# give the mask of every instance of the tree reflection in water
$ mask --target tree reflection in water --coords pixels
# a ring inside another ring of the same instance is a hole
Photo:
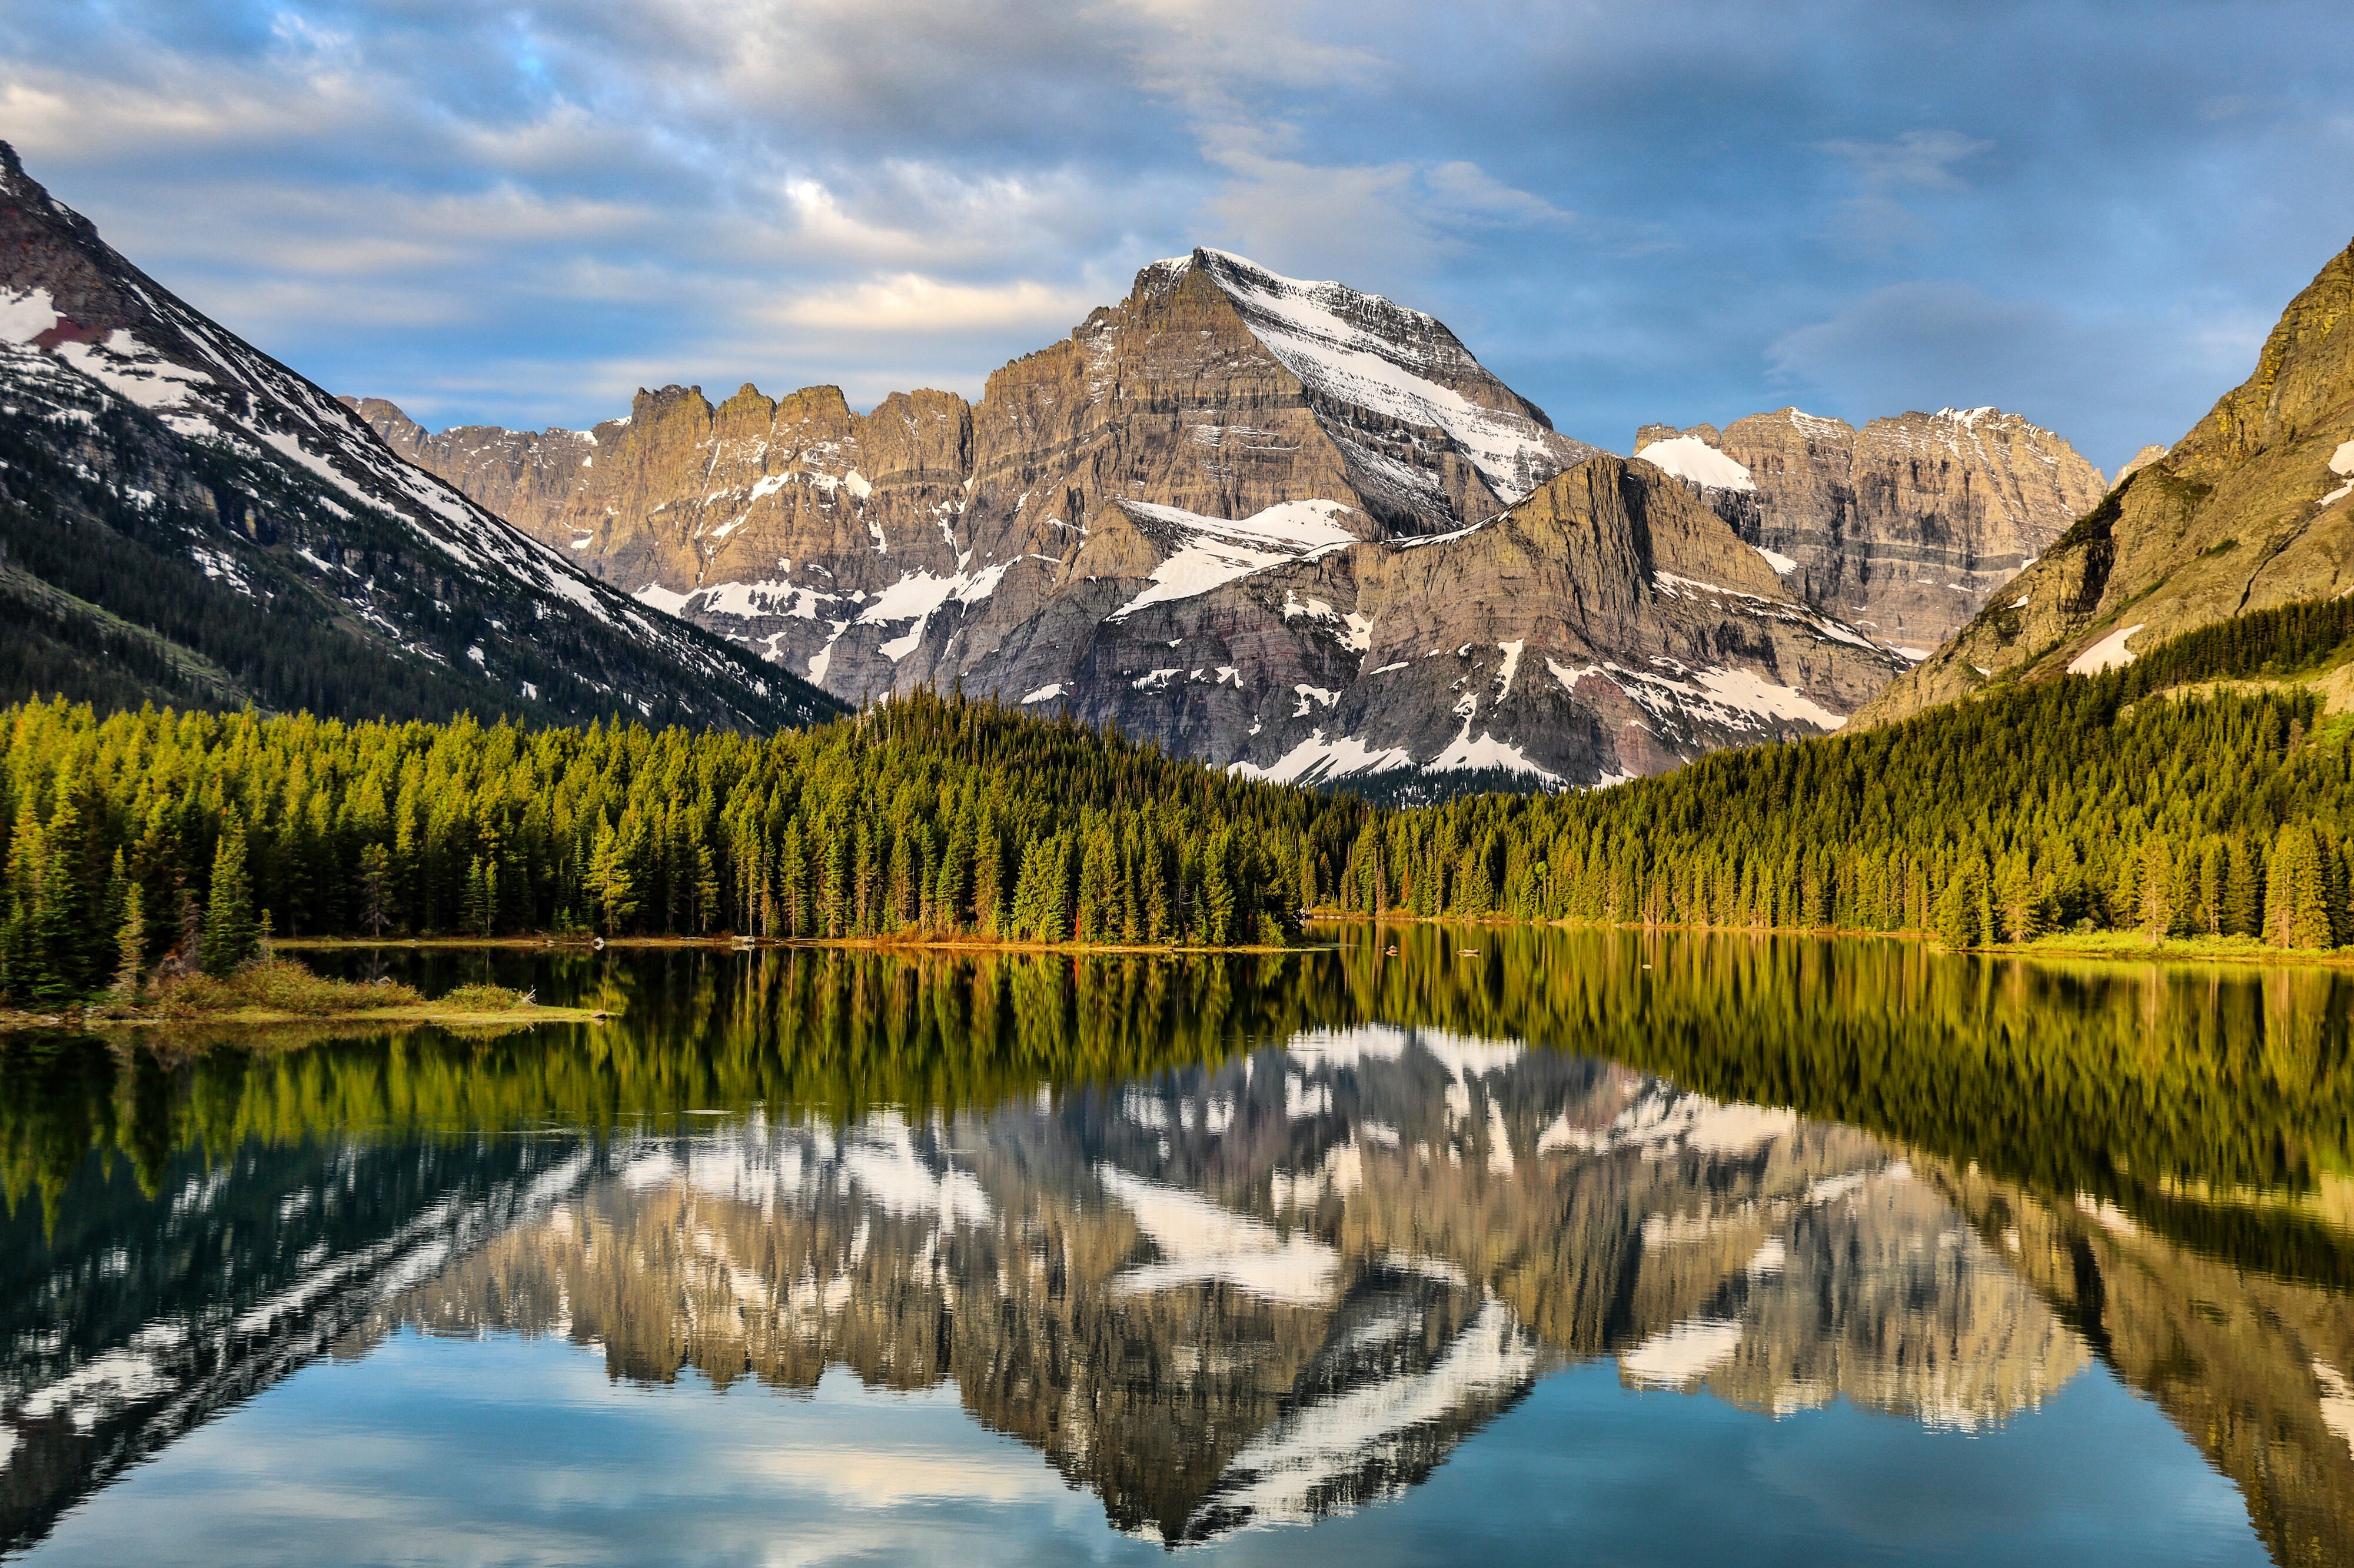
[[[558,1335],[599,1348],[615,1376],[809,1388],[832,1365],[881,1387],[953,1385],[973,1417],[1034,1446],[1127,1529],[1175,1542],[1333,1512],[1410,1486],[1550,1369],[1606,1356],[1628,1387],[1697,1391],[1776,1415],[1840,1399],[1935,1425],[1978,1430],[2034,1408],[2096,1355],[2148,1394],[2239,1487],[2276,1560],[2331,1562],[2354,1540],[2354,1320],[2347,1310],[2348,981],[2329,971],[2064,967],[1941,957],[1907,945],[1507,929],[1343,931],[1339,951],[1216,959],[776,951],[500,958],[552,996],[597,994],[620,1022],[466,1039],[439,1032],[275,1042],[20,1040],[0,1048],[0,1165],[10,1206],[0,1319],[6,1351],[5,1540],[36,1539],[62,1507],[220,1408],[329,1349],[354,1355],[395,1328]]]

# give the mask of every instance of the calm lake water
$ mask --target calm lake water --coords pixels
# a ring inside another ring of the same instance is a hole
[[[1334,950],[1246,959],[901,957],[841,951],[335,954],[439,986],[482,975],[619,1009],[610,1026],[160,1039],[137,1047],[59,1036],[0,1041],[0,1549],[38,1564],[1116,1563],[1186,1556],[1242,1563],[2336,1563],[2354,1560],[2354,980],[2318,970],[2041,965],[1938,956],[1909,944],[1525,930],[1349,927]]]

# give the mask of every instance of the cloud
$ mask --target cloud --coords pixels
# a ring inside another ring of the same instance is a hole
[[[642,377],[772,387],[831,381],[865,401],[919,379],[976,394],[988,372],[1124,292],[1138,265],[1208,240],[1293,273],[1340,278],[1432,311],[1572,433],[1606,441],[1650,418],[1723,421],[1804,393],[1867,418],[1899,401],[2012,402],[2085,442],[2179,432],[2246,368],[2243,344],[2354,228],[2354,125],[2339,81],[2354,24],[2341,0],[2250,0],[2248,25],[2218,30],[2211,6],[2157,0],[2126,31],[2094,0],[1969,7],[1804,0],[1773,13],[1707,0],[1524,5],[1468,0],[1442,16],[1394,0],[559,0],[496,7],[459,0],[58,0],[0,9],[0,126],[36,174],[164,282],[313,376],[460,420],[581,423],[611,414]]]
[[[1221,125],[1203,133],[1206,159],[1233,176],[1203,207],[1219,243],[1279,270],[1343,277],[1357,287],[1396,288],[1418,281],[1446,258],[1469,247],[1471,231],[1533,225],[1568,225],[1576,219],[1541,196],[1510,186],[1467,160],[1435,164],[1319,164],[1280,155],[1274,148],[1292,139],[1287,127],[1270,131]]]
[[[1953,166],[1992,147],[1993,143],[1973,139],[1952,131],[1914,131],[1882,143],[1842,139],[1819,143],[1820,149],[1850,164],[1867,193],[1884,194],[1902,189],[1956,189],[1961,185]]]
[[[1957,192],[1965,188],[1955,166],[1992,148],[1993,143],[1952,132],[1914,130],[1886,142],[1833,140],[1819,143],[1819,149],[1849,165],[1861,190],[1835,208],[1830,230],[1838,241],[1865,252],[1883,252],[1899,246],[1927,244],[1935,233],[1903,199],[1909,192]]]
[[[1026,278],[989,287],[945,281],[909,271],[809,293],[780,302],[768,313],[779,323],[839,331],[908,334],[948,334],[1012,328],[1059,336],[1099,302],[1085,291],[1057,289]]]

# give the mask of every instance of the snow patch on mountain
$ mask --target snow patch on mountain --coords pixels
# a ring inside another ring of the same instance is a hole
[[[1468,718],[1455,739],[1424,768],[1426,771],[1435,773],[1499,769],[1558,782],[1561,777],[1532,761],[1520,747],[1484,731],[1475,739],[1471,735],[1471,722]]]
[[[1686,435],[1654,442],[1638,449],[1634,456],[1659,468],[1671,475],[1710,489],[1753,492],[1757,488],[1748,469],[1727,454],[1712,446],[1699,437]]]
[[[1431,316],[1331,281],[1309,281],[1284,277],[1230,253],[1205,249],[1195,253],[1260,343],[1307,387],[1326,397],[1410,425],[1442,430],[1505,504],[1514,504],[1563,465],[1548,430],[1518,407],[1493,407],[1476,402],[1446,382],[1487,376],[1451,332]],[[1160,264],[1179,271],[1195,263],[1193,256]]]
[[[1335,519],[1354,509],[1336,501],[1316,500],[1279,503],[1244,519],[1220,519],[1174,507],[1138,502],[1119,503],[1134,517],[1172,550],[1151,574],[1149,586],[1107,618],[1120,621],[1147,605],[1192,598],[1268,567],[1317,557],[1357,542],[1357,536]]]
[[[2092,645],[2069,664],[2068,673],[2080,675],[2094,675],[2115,667],[2121,667],[2134,662],[2137,655],[2126,647],[2127,640],[2146,628],[2143,622],[2117,630]]]
[[[0,340],[14,344],[27,344],[57,325],[58,318],[53,305],[51,292],[46,288],[34,288],[17,292],[0,292]]]
[[[1240,760],[1228,765],[1227,772],[1238,778],[1275,783],[1320,784],[1355,775],[1371,775],[1414,766],[1411,752],[1403,747],[1374,747],[1355,737],[1327,738],[1320,727],[1271,764],[1262,767]]]

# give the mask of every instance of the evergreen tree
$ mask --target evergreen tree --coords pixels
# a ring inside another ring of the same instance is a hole
[[[230,812],[218,839],[210,877],[209,891],[201,939],[201,966],[206,973],[223,979],[256,954],[257,928],[249,869],[247,833],[241,815]]]
[[[383,843],[370,843],[361,851],[360,861],[358,923],[372,936],[381,938],[387,919],[387,906],[391,885],[391,857],[389,850]]]
[[[2264,929],[2264,894],[2261,865],[2244,837],[2235,836],[2227,843],[2222,931],[2227,936],[2259,937]]]
[[[638,907],[636,885],[620,837],[610,824],[600,822],[596,829],[589,859],[588,888],[606,937],[619,936]]]
[[[128,882],[125,889],[122,919],[116,933],[116,965],[111,988],[115,999],[125,1003],[134,1003],[140,1000],[147,936],[143,913],[143,891],[136,882]]]
[[[1985,889],[1977,869],[1972,865],[1949,883],[1938,904],[1937,930],[1941,941],[1950,949],[1961,950],[1978,947],[1986,937],[1983,916]]]

